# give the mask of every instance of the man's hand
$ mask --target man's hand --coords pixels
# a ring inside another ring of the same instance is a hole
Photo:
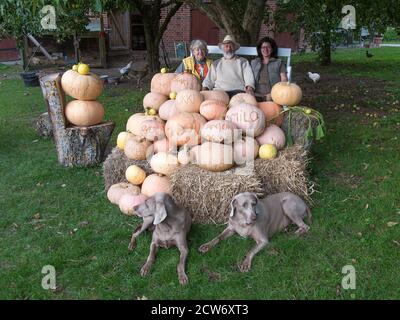
[[[250,94],[254,96],[254,90],[251,86],[247,86],[246,89],[246,93]]]

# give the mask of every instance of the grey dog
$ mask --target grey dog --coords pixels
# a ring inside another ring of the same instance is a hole
[[[298,227],[296,234],[301,235],[309,231],[309,226],[304,223],[303,219],[307,216],[311,220],[311,213],[309,208],[303,200],[295,194],[288,192],[279,193],[268,196],[262,199],[258,199],[257,194],[247,192],[236,195],[231,202],[231,210],[227,228],[218,236],[209,242],[199,247],[199,251],[203,253],[207,252],[221,240],[223,240],[237,233],[243,237],[251,236],[256,242],[256,246],[249,251],[244,261],[239,267],[241,272],[248,272],[251,268],[252,258],[268,244],[270,238],[273,234],[282,230],[294,222]]]
[[[134,207],[134,211],[138,216],[143,218],[143,224],[136,229],[132,235],[131,241],[128,248],[131,250],[135,249],[137,236],[153,225],[155,226],[152,236],[152,241],[150,247],[150,252],[146,262],[141,269],[140,274],[143,276],[147,275],[151,267],[155,260],[158,247],[168,248],[175,245],[180,251],[180,259],[177,268],[178,276],[180,284],[185,284],[189,281],[185,271],[185,265],[188,252],[188,248],[186,236],[190,229],[191,225],[191,216],[182,207],[175,203],[172,197],[168,193],[159,192],[146,200],[143,204]]]

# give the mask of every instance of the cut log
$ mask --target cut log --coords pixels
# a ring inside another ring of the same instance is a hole
[[[48,138],[52,137],[52,127],[49,116],[48,112],[45,112],[38,116],[33,122],[33,126],[36,131],[41,137]]]
[[[59,163],[65,166],[87,166],[101,163],[104,159],[106,147],[115,126],[114,122],[107,122],[93,126],[83,127],[79,127],[69,124],[65,117],[64,110],[65,104],[65,95],[61,86],[61,74],[56,73],[41,77],[40,82],[50,117],[53,134],[53,138],[56,146]]]

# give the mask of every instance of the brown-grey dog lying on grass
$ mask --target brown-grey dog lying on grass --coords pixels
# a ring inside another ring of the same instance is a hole
[[[199,247],[199,251],[203,253],[207,252],[220,241],[232,236],[235,232],[244,237],[249,236],[255,240],[257,244],[254,248],[250,250],[242,264],[238,267],[242,273],[250,270],[253,257],[268,244],[270,237],[275,233],[284,229],[294,222],[298,227],[296,234],[301,235],[305,233],[309,230],[309,226],[304,223],[303,219],[307,216],[311,220],[311,214],[310,210],[303,200],[295,194],[288,192],[274,194],[259,200],[255,193],[246,192],[236,195],[231,202],[231,209],[228,226],[219,236],[207,243]]]
[[[138,216],[143,218],[143,224],[136,229],[132,235],[131,241],[129,245],[129,250],[133,250],[136,245],[136,238],[144,231],[154,225],[155,227],[152,236],[152,241],[150,247],[150,252],[146,262],[141,269],[140,274],[143,276],[147,275],[151,267],[155,260],[158,247],[163,247],[168,248],[175,245],[180,251],[180,258],[177,270],[180,284],[186,284],[188,280],[185,270],[185,264],[188,253],[188,249],[186,236],[190,229],[191,225],[191,216],[182,207],[175,203],[171,196],[167,193],[159,192],[146,200],[143,204],[134,207],[134,211]]]

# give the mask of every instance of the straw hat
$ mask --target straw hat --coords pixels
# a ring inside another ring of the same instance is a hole
[[[231,35],[226,35],[222,43],[219,43],[218,46],[221,50],[223,50],[222,45],[230,42],[234,45],[234,51],[236,51],[240,48],[240,44],[235,41],[234,37],[230,36]]]

